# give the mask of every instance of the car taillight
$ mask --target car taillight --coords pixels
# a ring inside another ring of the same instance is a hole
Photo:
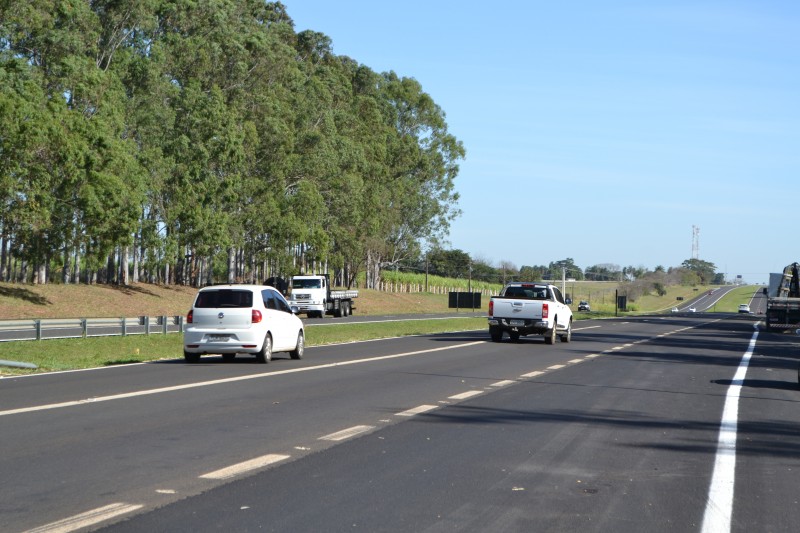
[[[493,316],[493,311],[494,303],[491,299],[489,302],[488,312],[488,316],[491,317]]]
[[[542,306],[542,318],[548,318],[549,314],[549,307],[548,303],[543,303]]]
[[[253,309],[252,311],[251,318],[251,322],[254,324],[259,323],[261,322],[263,317],[261,312],[258,310]]]
[[[193,323],[193,310],[190,310],[187,315],[186,319],[186,323],[190,324]]]

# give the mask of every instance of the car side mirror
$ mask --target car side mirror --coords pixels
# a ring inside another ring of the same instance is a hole
[[[291,310],[292,314],[296,315],[299,314],[300,310],[298,306],[291,306]]]

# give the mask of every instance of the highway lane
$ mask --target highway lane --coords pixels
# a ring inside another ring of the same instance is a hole
[[[0,531],[21,531],[113,505],[119,530],[207,530],[225,527],[234,530],[351,530],[356,523],[365,530],[561,530],[579,526],[597,531],[698,530],[707,493],[725,391],[752,334],[752,318],[698,315],[580,322],[572,343],[545,346],[539,338],[497,344],[486,342],[486,332],[419,337],[309,349],[303,361],[280,359],[265,367],[243,361],[228,365],[214,359],[197,366],[176,361],[81,372],[0,380],[0,471],[4,480],[0,502]],[[795,390],[788,385],[770,390],[769,398],[742,396],[753,403],[747,427],[758,438],[796,436]],[[779,508],[785,524],[799,517],[786,492],[753,509],[738,500],[736,504],[754,521]],[[762,454],[749,449],[742,471],[766,484],[777,469],[767,446]],[[796,443],[783,443],[776,485],[789,488],[798,465]],[[782,406],[783,423],[771,433],[758,425],[764,400]],[[775,381],[794,377],[782,337],[774,336],[772,350],[786,363],[772,375]],[[261,468],[222,479],[230,466],[261,459]]]

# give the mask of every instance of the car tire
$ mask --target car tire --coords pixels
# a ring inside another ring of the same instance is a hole
[[[200,354],[196,353],[191,353],[184,350],[184,357],[186,362],[189,363],[195,363],[199,362],[200,358]]]
[[[567,327],[567,329],[566,333],[562,334],[560,338],[561,342],[568,343],[571,341],[571,326],[572,322],[570,321]]]
[[[303,358],[304,352],[304,335],[302,331],[299,331],[296,346],[294,350],[290,351],[290,355],[292,359],[298,360]]]
[[[266,364],[270,362],[272,358],[272,338],[270,334],[267,334],[264,341],[261,351],[256,354],[256,359],[258,363]]]
[[[499,342],[502,340],[503,332],[501,329],[495,326],[490,326],[489,331],[492,342]]]
[[[520,333],[518,332],[509,332],[509,336],[511,341],[514,342],[519,342],[520,338]]]
[[[545,343],[550,345],[554,344],[557,336],[557,328],[556,323],[554,323],[553,328],[545,333],[545,337],[544,338]]]

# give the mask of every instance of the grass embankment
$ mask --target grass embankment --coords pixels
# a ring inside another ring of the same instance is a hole
[[[196,290],[188,287],[166,287],[140,284],[124,288],[101,286],[66,285],[27,286],[0,284],[0,320],[31,318],[131,317],[143,315],[182,315],[189,309]],[[10,342],[0,343],[0,360],[34,363],[39,367],[37,371],[0,367],[0,375],[87,368],[182,357],[181,336],[153,334],[149,336],[107,337]],[[467,318],[465,309],[465,318],[442,320],[383,322],[375,324],[342,324],[322,326],[308,325],[306,342],[310,346],[409,335],[485,329],[486,325],[484,318]],[[447,295],[423,293],[387,293],[360,289],[356,313],[368,316],[450,312]],[[573,296],[574,301],[588,300],[594,310],[590,313],[576,313],[576,319],[614,315],[614,295],[618,287],[600,283],[567,283],[566,292]],[[678,296],[688,300],[707,288],[671,287],[665,296],[643,296],[633,306],[637,312],[655,312],[671,309]],[[738,289],[715,307],[716,311],[735,312],[740,303],[747,303],[758,287],[748,286]],[[482,308],[475,311],[486,312],[489,298],[482,298]]]

